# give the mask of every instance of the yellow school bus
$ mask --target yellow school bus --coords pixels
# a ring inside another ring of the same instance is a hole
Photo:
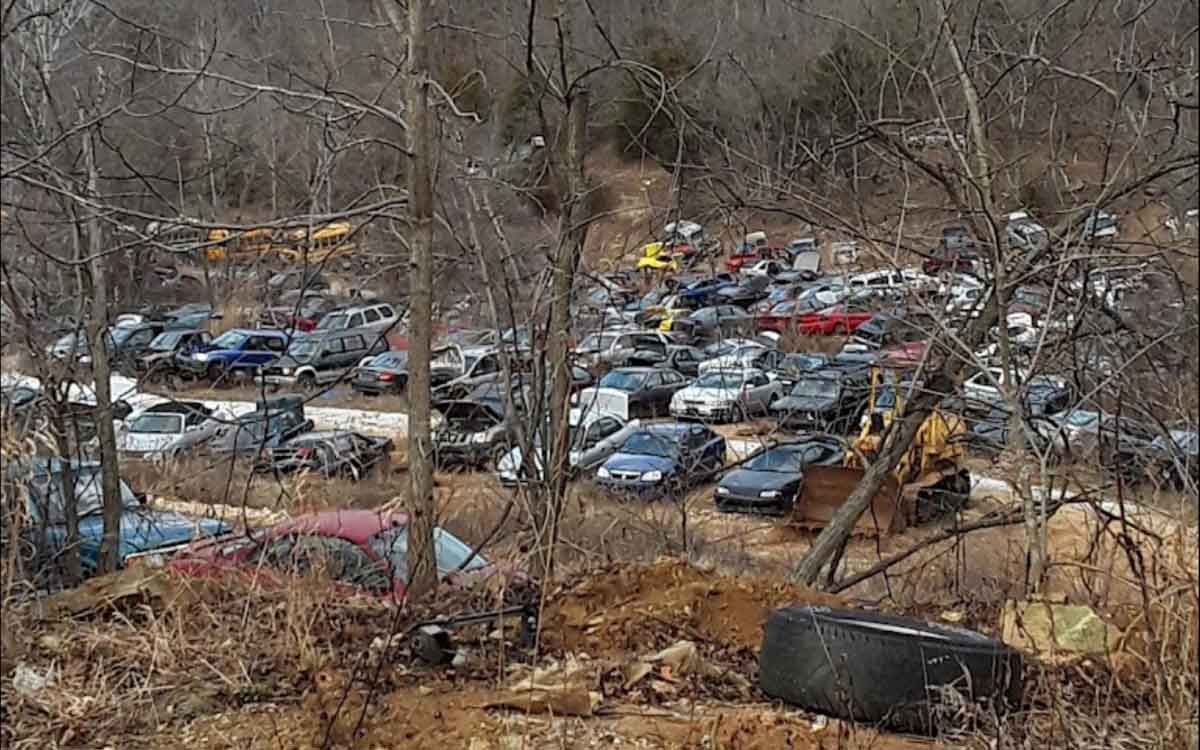
[[[352,238],[354,228],[349,222],[335,222],[313,230],[310,237],[307,229],[298,229],[288,232],[286,246],[277,250],[278,255],[291,263],[304,263],[307,256],[308,265],[320,263],[334,257],[342,257],[353,254],[356,248]]]

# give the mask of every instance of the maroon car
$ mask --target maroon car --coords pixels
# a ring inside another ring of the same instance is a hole
[[[370,510],[337,510],[306,515],[282,522],[272,527],[240,535],[209,540],[186,547],[167,564],[168,569],[187,576],[212,577],[241,573],[268,585],[282,585],[287,577],[323,570],[340,589],[350,593],[397,600],[405,598],[408,578],[408,515],[403,513],[382,513]],[[434,531],[438,574],[451,585],[465,585],[500,572],[501,568],[479,555],[471,556],[472,548],[445,530],[438,528]]]

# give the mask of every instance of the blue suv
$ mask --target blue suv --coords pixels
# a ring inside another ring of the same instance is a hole
[[[617,493],[645,495],[673,495],[711,477],[724,467],[726,452],[725,439],[704,425],[678,422],[648,424],[629,436],[618,450],[597,470],[597,481],[603,488]]]
[[[229,375],[253,376],[260,367],[273,362],[286,352],[290,338],[286,332],[278,330],[231,329],[196,351],[176,356],[176,365],[180,373],[198,379],[203,378],[214,384]]]

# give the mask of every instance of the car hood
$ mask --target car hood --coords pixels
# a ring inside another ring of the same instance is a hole
[[[177,513],[144,509],[126,509],[120,519],[120,555],[122,559],[131,554],[147,551],[170,545],[182,544],[201,537],[231,531],[228,525],[215,519],[193,519]],[[103,536],[103,518],[97,514],[79,520],[80,545],[85,556],[91,551],[93,557],[98,554],[100,543]]]
[[[805,396],[786,396],[776,402],[774,408],[778,411],[800,411],[823,412],[836,407],[838,400],[833,398],[820,398]]]
[[[504,415],[490,404],[482,401],[466,400],[439,401],[436,406],[442,414],[444,420],[442,428],[439,432],[477,432],[489,429],[503,423]]]
[[[705,387],[689,386],[679,391],[679,398],[686,400],[709,401],[729,401],[736,400],[740,394],[740,390],[736,389],[713,387]]]
[[[674,470],[677,462],[672,458],[641,454],[630,454],[618,452],[610,457],[602,466],[611,471],[640,472],[659,471],[665,474]]]
[[[797,481],[802,477],[799,473],[760,471],[744,468],[739,468],[726,475],[718,485],[738,494],[756,494],[763,491],[780,489],[789,484]]]

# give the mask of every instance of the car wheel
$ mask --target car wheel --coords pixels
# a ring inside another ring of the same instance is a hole
[[[766,694],[823,714],[909,731],[931,732],[938,723],[938,702],[949,688],[976,701],[989,703],[1000,709],[1018,705],[1022,689],[1023,660],[1020,653],[979,633],[915,620],[865,612],[803,606],[772,611],[765,626],[760,662],[760,685]]]
[[[225,368],[220,362],[211,362],[206,369],[206,378],[213,387],[217,386],[219,381],[221,381],[225,374]]]
[[[312,390],[316,388],[317,384],[315,374],[309,372],[305,372],[297,375],[297,384],[301,390]]]

